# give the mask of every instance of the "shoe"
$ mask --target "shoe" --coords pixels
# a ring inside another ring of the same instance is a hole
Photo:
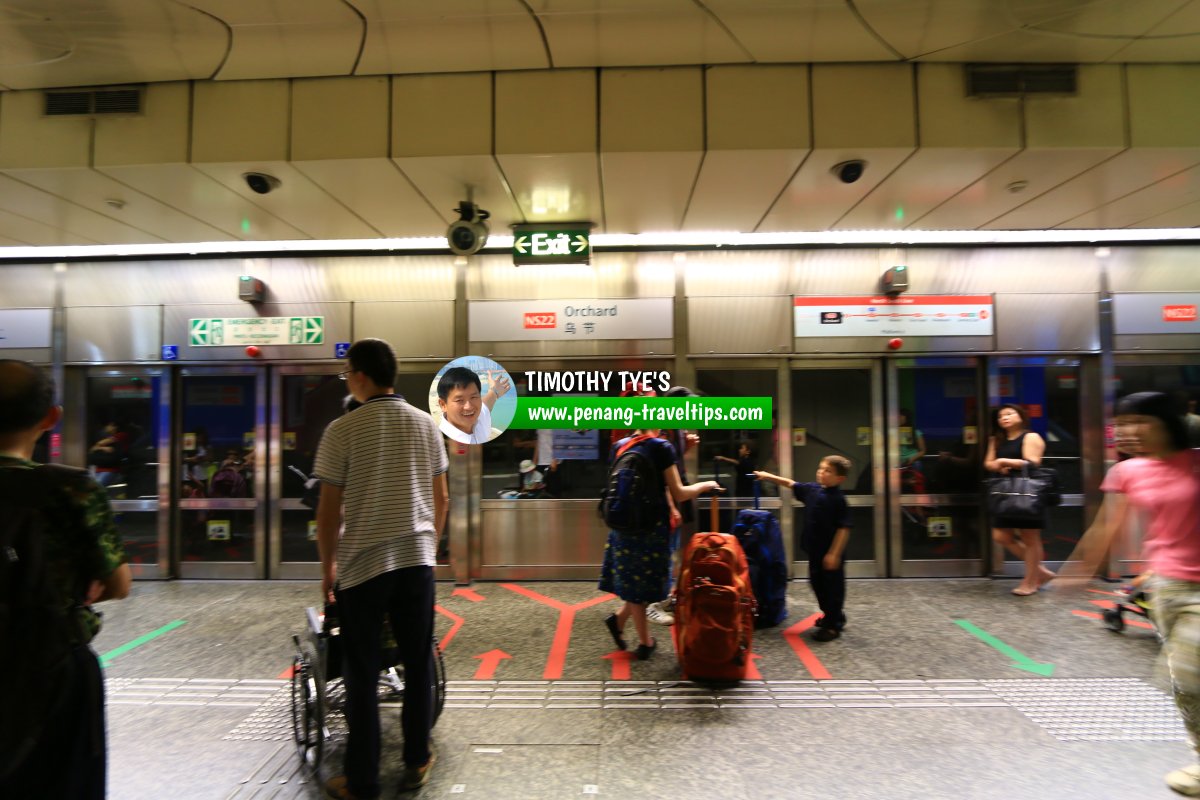
[[[1165,776],[1166,783],[1174,791],[1185,796],[1196,797],[1200,796],[1200,765],[1193,764],[1171,772]]]
[[[840,637],[840,632],[837,628],[829,627],[819,627],[813,633],[811,638],[816,641],[823,642],[831,641]]]
[[[652,643],[648,645],[639,644],[635,652],[637,660],[648,660],[657,648],[657,641],[652,639]]]
[[[672,598],[667,599],[659,602],[649,604],[646,609],[646,616],[649,621],[660,625],[669,626],[675,624],[675,617],[673,613],[674,603]]]
[[[400,792],[415,790],[425,785],[428,781],[437,758],[436,753],[431,746],[429,760],[423,766],[406,766],[398,788]]]
[[[617,649],[622,651],[627,649],[625,641],[617,621],[617,617],[615,613],[604,618],[604,623],[608,629]]]
[[[357,800],[357,796],[351,793],[348,787],[348,778],[344,775],[331,778],[324,784],[325,795],[336,800]]]

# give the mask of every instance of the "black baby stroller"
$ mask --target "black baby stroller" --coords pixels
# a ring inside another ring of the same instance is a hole
[[[301,759],[315,770],[319,765],[323,755],[325,742],[330,736],[327,718],[331,705],[339,706],[343,695],[341,689],[341,655],[339,645],[339,627],[336,604],[327,604],[323,615],[311,607],[306,609],[306,632],[302,635],[292,635],[296,653],[294,658],[291,691],[293,733]],[[405,687],[398,649],[393,639],[388,619],[384,618],[382,664],[387,665],[381,672],[379,683],[381,694],[386,692],[389,700],[402,699]],[[435,725],[445,704],[446,682],[444,664],[436,637],[432,641],[434,666],[433,679],[433,720]]]

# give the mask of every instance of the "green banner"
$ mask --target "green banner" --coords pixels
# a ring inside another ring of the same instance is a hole
[[[769,397],[686,397],[670,398],[648,397],[520,397],[516,413],[509,427],[517,429],[568,429],[581,430],[604,429],[771,429],[773,425],[773,399]]]

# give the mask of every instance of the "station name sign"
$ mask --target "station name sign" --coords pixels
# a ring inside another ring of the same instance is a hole
[[[513,265],[525,265],[554,263],[589,264],[591,252],[590,239],[591,223],[571,223],[560,225],[513,225]]]

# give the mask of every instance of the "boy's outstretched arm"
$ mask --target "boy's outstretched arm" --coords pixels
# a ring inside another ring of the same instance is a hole
[[[794,487],[795,481],[791,479],[763,471],[754,471],[755,477],[760,480],[765,480],[787,488]]]

